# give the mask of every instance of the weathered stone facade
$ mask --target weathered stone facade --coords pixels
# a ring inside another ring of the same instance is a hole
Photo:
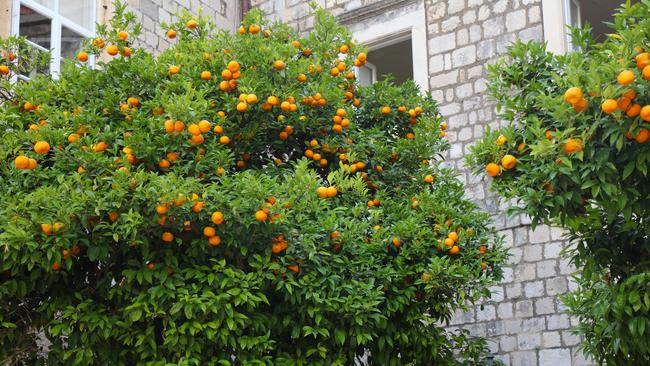
[[[533,231],[527,217],[513,217],[505,215],[506,203],[500,202],[487,188],[489,183],[486,178],[472,175],[464,164],[464,157],[472,143],[484,133],[486,126],[497,127],[501,124],[486,93],[487,83],[486,65],[504,55],[509,44],[516,39],[529,40],[543,40],[542,15],[542,0],[318,0],[318,5],[327,8],[355,33],[377,23],[386,22],[393,17],[419,6],[424,8],[427,28],[428,88],[440,103],[442,113],[449,122],[448,138],[452,146],[445,160],[457,168],[461,180],[466,184],[467,194],[483,208],[494,213],[494,225],[505,238],[511,254],[503,282],[495,288],[491,301],[464,313],[455,314],[451,325],[469,329],[473,334],[487,336],[494,354],[508,365],[591,365],[578,350],[580,339],[570,332],[572,319],[564,313],[559,296],[571,288],[570,276],[574,271],[567,259],[559,255],[565,244],[560,230],[542,226]],[[301,33],[307,32],[313,24],[307,0],[253,0],[251,5],[259,7],[272,18],[289,22]],[[362,8],[375,10],[362,12]]]
[[[165,37],[166,29],[161,28],[161,22],[167,22],[168,24],[175,20],[173,16],[184,9],[194,14],[198,14],[200,9],[203,15],[212,19],[219,28],[234,31],[236,26],[239,24],[241,9],[241,1],[237,0],[126,0],[130,11],[134,12],[140,20],[143,30],[140,40],[143,46],[149,50],[156,53],[164,50],[170,46],[169,40]]]

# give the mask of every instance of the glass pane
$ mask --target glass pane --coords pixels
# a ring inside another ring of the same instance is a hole
[[[30,8],[21,5],[20,12],[19,34],[27,37],[27,39],[47,49],[50,49],[51,43],[51,37],[52,25],[50,19],[36,12]]]
[[[359,85],[363,86],[367,86],[371,85],[374,81],[373,78],[373,74],[371,69],[365,66],[362,66],[357,68]]]
[[[34,2],[44,6],[53,10],[54,8],[54,1],[56,0],[34,0]]]
[[[64,26],[63,25],[61,35],[61,58],[75,58],[77,53],[82,49],[82,42],[84,37],[78,34]]]
[[[50,63],[46,61],[49,60],[49,53],[41,50],[35,47],[30,45],[28,48],[28,54],[23,54],[23,57],[18,58],[19,62],[18,66],[21,71],[20,74],[30,78],[35,76],[38,74],[49,74],[49,67]],[[40,63],[41,67],[35,67],[35,65],[39,65]]]
[[[95,6],[95,0],[60,0],[59,5],[59,14],[88,29],[92,29],[92,16],[94,11],[96,11]]]

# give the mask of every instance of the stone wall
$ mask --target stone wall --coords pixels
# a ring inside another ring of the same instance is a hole
[[[201,8],[203,15],[210,17],[219,28],[234,31],[239,24],[241,11],[239,0],[126,0],[129,6],[129,10],[135,13],[143,27],[143,32],[140,38],[140,43],[149,50],[156,53],[160,52],[169,47],[170,43],[165,34],[167,30],[161,27],[161,22],[171,23],[175,14],[185,9],[196,15]]]
[[[487,73],[485,66],[504,55],[509,44],[516,39],[543,40],[541,0],[317,0],[318,4],[344,20],[352,30],[366,27],[368,22],[383,22],[386,9],[380,14],[361,20],[347,19],[346,14],[361,7],[383,3],[402,6],[425,2],[429,61],[429,87],[433,95],[440,103],[442,113],[449,122],[448,140],[452,144],[445,161],[458,169],[460,179],[466,184],[468,195],[483,208],[493,213],[495,227],[504,235],[511,254],[503,282],[495,287],[491,301],[453,316],[452,326],[468,328],[473,334],[487,336],[494,354],[508,365],[548,365],[555,366],[592,364],[577,350],[580,339],[571,333],[572,320],[565,314],[559,296],[573,287],[570,276],[574,271],[567,259],[559,255],[565,244],[560,230],[542,226],[533,231],[527,217],[510,217],[503,214],[508,205],[500,201],[488,189],[488,178],[473,176],[464,164],[464,157],[472,143],[484,133],[486,126],[496,127],[500,126],[493,104],[486,95]],[[301,33],[307,32],[313,25],[313,19],[309,14],[308,0],[252,0],[252,5],[259,7],[273,19],[289,22]]]

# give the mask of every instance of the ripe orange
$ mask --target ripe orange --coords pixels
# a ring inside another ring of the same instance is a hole
[[[344,54],[348,52],[349,50],[349,46],[345,44],[344,44],[339,47],[339,52]]]
[[[172,242],[174,239],[174,235],[170,232],[164,232],[162,235],[162,240],[165,242]]]
[[[452,255],[454,255],[458,254],[460,250],[459,246],[455,245],[453,246],[449,249],[449,253]]]
[[[500,146],[504,145],[507,141],[507,138],[503,135],[499,135],[495,142],[496,145]]]
[[[601,109],[604,113],[609,114],[613,113],[618,108],[618,104],[616,100],[612,99],[607,99],[602,103],[601,108]]]
[[[0,65],[0,75],[5,75],[9,74],[10,70],[8,66],[4,65]]]
[[[208,239],[208,243],[212,246],[216,246],[220,245],[221,241],[221,240],[220,236],[216,235],[214,235]]]
[[[292,265],[287,266],[287,269],[297,274],[298,273],[300,272],[299,266],[296,264]]]
[[[488,163],[486,166],[486,170],[487,174],[491,176],[491,177],[495,177],[499,175],[500,173],[500,168],[498,164],[494,163]]]
[[[577,103],[583,96],[583,92],[581,88],[577,87],[571,87],[565,92],[564,97],[565,101],[573,105]]]
[[[118,54],[119,52],[119,48],[115,45],[109,45],[107,48],[107,53],[112,56],[114,56]]]
[[[300,82],[305,82],[307,80],[307,76],[306,75],[301,73],[301,74],[298,75],[296,79]]]
[[[192,30],[196,29],[198,25],[197,21],[192,19],[193,20],[189,20],[186,24],[187,28],[191,29]]]
[[[211,216],[211,220],[214,224],[219,225],[223,223],[224,221],[224,217],[222,213],[218,211],[214,212],[213,212]]]
[[[34,150],[37,154],[42,155],[43,155],[47,154],[50,150],[50,146],[48,142],[44,141],[38,141],[34,146]]]
[[[246,111],[248,107],[248,105],[244,102],[239,102],[236,107],[237,111],[242,113]]]
[[[214,227],[206,226],[208,227],[204,227],[203,232],[204,236],[208,237],[212,237],[216,235],[216,230]]]
[[[626,115],[631,118],[635,117],[639,115],[641,110],[641,106],[638,104],[632,104],[634,105],[630,106],[628,110],[626,111]]]
[[[192,208],[191,208],[194,213],[199,213],[205,206],[205,202],[199,201],[198,201],[193,204]]]
[[[434,179],[432,175],[426,175],[424,178],[424,182],[429,184],[433,183]]]
[[[118,220],[120,215],[119,214],[117,211],[111,211],[108,216],[110,221],[113,222],[117,221]]]
[[[342,125],[333,125],[332,128],[332,132],[338,134],[342,133],[343,129]]]
[[[454,245],[454,240],[450,238],[445,238],[444,241],[445,246],[446,246],[450,247]]]
[[[52,270],[56,271],[60,270],[61,267],[60,266],[59,262],[54,262],[51,267],[52,269]]]
[[[328,196],[327,191],[327,187],[324,187],[322,186],[317,188],[317,193],[318,197],[323,198],[327,198]]]
[[[251,24],[249,27],[249,33],[254,34],[255,34],[259,33],[261,29],[259,25],[255,24]]]
[[[246,103],[250,104],[254,104],[258,102],[258,99],[256,95],[254,94],[248,94],[245,99],[246,99]]]
[[[650,131],[646,129],[641,129],[637,135],[635,137],[635,141],[638,143],[643,143],[647,142],[650,138]]]
[[[582,98],[577,102],[577,103],[573,105],[573,107],[576,112],[581,112],[586,109],[588,105],[588,101],[586,99]]]
[[[514,168],[517,162],[515,157],[513,155],[507,154],[501,160],[501,165],[503,166],[504,170],[508,170]]]
[[[340,74],[340,70],[337,68],[335,67],[330,70],[330,74],[333,76],[338,76]]]
[[[171,39],[172,39],[176,38],[177,34],[177,32],[175,30],[171,29],[166,32],[166,36]]]
[[[165,169],[170,167],[170,162],[168,160],[164,159],[163,159],[159,161],[158,166],[161,168]]]
[[[262,222],[266,220],[267,218],[267,213],[262,210],[257,210],[255,214],[255,219]]]
[[[108,147],[108,146],[105,142],[101,141],[103,142],[98,142],[97,144],[93,145],[93,151],[96,152],[101,152],[105,151]]]
[[[174,131],[178,133],[182,132],[185,128],[185,124],[181,121],[177,120],[174,124]]]
[[[179,73],[180,71],[180,66],[175,65],[171,65],[168,70],[170,75],[174,75]]]
[[[200,76],[202,80],[206,81],[211,79],[212,77],[212,75],[210,71],[203,71]]]
[[[285,68],[285,64],[284,61],[280,60],[277,60],[273,63],[273,67],[277,70],[279,71],[284,69]]]
[[[23,170],[29,169],[30,161],[26,156],[21,155],[15,158],[14,163],[16,169]]]
[[[240,64],[236,61],[230,61],[227,65],[227,69],[233,73],[237,72],[240,68]]]
[[[32,170],[34,170],[37,166],[37,161],[34,159],[30,158],[29,161],[29,165],[27,169]]]
[[[564,152],[567,154],[571,154],[583,151],[583,144],[581,140],[571,138],[566,141],[564,147]]]
[[[648,65],[644,67],[642,71],[642,75],[644,79],[645,80],[650,80],[650,65]]]
[[[77,54],[77,58],[80,62],[84,62],[88,61],[89,56],[86,52],[82,51]]]
[[[384,115],[387,115],[391,113],[391,108],[387,106],[384,106],[380,108],[380,112]]]
[[[391,241],[394,246],[399,248],[400,246],[401,248],[402,243],[400,239],[396,237],[393,237]]]
[[[647,106],[642,107],[640,111],[640,115],[641,119],[647,122],[650,122],[650,105],[645,105]]]
[[[459,240],[459,236],[458,236],[457,232],[453,231],[448,234],[448,238],[452,239],[455,243],[456,242]]]
[[[618,76],[617,77],[617,82],[621,85],[626,86],[630,84],[634,81],[635,77],[634,72],[630,70],[625,70],[621,72],[620,72]]]
[[[338,192],[336,188],[337,187],[331,186],[329,187],[327,187],[327,192],[326,190],[327,196],[327,197],[331,198],[336,196]]]
[[[146,264],[147,269],[150,270],[154,270],[155,268],[155,264],[152,262],[150,262]]]
[[[224,135],[225,136],[221,136],[219,140],[220,143],[226,145],[230,143],[230,139],[229,137]]]

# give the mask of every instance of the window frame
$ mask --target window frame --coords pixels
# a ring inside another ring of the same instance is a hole
[[[345,24],[351,31],[355,39],[360,43],[366,45],[368,51],[381,48],[409,39],[411,40],[413,61],[412,62],[413,80],[420,88],[421,92],[425,93],[430,90],[429,81],[427,43],[427,34],[425,10],[421,1],[418,6],[406,12],[396,16],[387,21],[383,21],[369,26],[366,22],[351,22]]]
[[[570,32],[566,31],[566,26],[578,27],[582,27],[581,14],[581,5],[579,1],[575,0],[563,0],[564,10],[564,17],[566,44],[566,48],[567,52],[573,51],[574,47],[571,36]],[[571,23],[573,17],[572,10],[572,3],[577,10],[577,14],[575,14],[577,22],[575,25]]]
[[[21,5],[27,7],[51,20],[50,50],[28,40],[27,43],[31,46],[39,50],[46,51],[51,51],[51,55],[49,71],[52,76],[56,78],[60,72],[61,62],[62,27],[64,26],[84,37],[89,38],[94,36],[97,19],[97,5],[95,0],[93,3],[95,5],[90,8],[91,15],[90,19],[91,29],[84,27],[60,14],[59,13],[59,0],[53,0],[53,10],[32,0],[12,0],[12,4],[11,35],[19,35],[20,21],[20,9]],[[28,80],[28,77],[19,74],[18,78],[24,80]],[[95,62],[93,57],[88,61],[91,65]]]

